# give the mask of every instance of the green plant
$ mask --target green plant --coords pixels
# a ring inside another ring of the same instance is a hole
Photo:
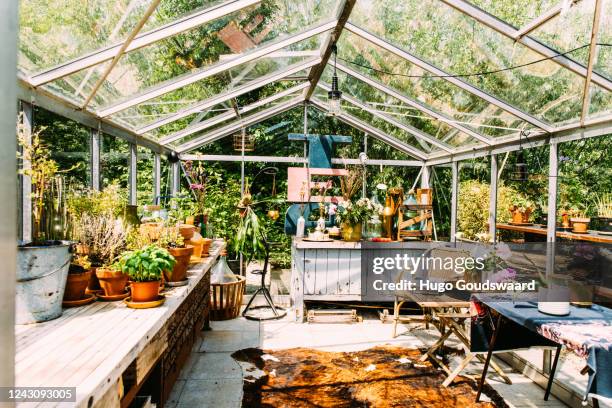
[[[365,222],[375,214],[380,214],[382,211],[382,206],[371,202],[369,198],[362,198],[353,203],[350,201],[344,201],[339,204],[337,215],[338,218],[341,223],[346,223],[350,225],[354,225]]]
[[[596,196],[594,200],[594,206],[596,213],[598,217],[607,218],[612,218],[612,193],[603,193]]]
[[[168,226],[163,228],[159,238],[156,243],[159,246],[163,248],[185,248],[184,237],[181,235],[177,226]]]
[[[150,245],[138,250],[130,251],[123,253],[118,263],[121,271],[128,275],[133,282],[148,282],[160,280],[163,272],[172,270],[176,262],[174,257],[165,249],[155,245]]]
[[[489,185],[475,180],[460,182],[459,190],[458,211],[457,221],[458,223],[458,229],[465,239],[476,240],[478,234],[485,233],[487,229],[489,210]],[[503,223],[511,221],[511,213],[507,210],[515,203],[520,200],[521,194],[514,189],[504,185],[498,186],[497,218],[497,222]]]
[[[122,217],[126,214],[127,204],[127,195],[125,190],[115,183],[110,185],[99,191],[91,189],[87,189],[82,191],[76,191],[72,192],[68,195],[67,202],[68,210],[78,223],[81,218],[84,214],[91,216],[109,215],[118,218]]]
[[[168,222],[171,224],[184,223],[187,217],[194,215],[194,211],[198,212],[198,214],[202,214],[197,203],[193,200],[191,196],[184,194],[171,198],[169,204],[170,209],[168,212]]]
[[[32,202],[33,231],[32,236],[35,241],[51,239],[64,239],[68,237],[67,225],[69,221],[65,212],[64,189],[63,181],[58,174],[69,172],[76,167],[60,171],[58,165],[50,156],[50,149],[41,141],[41,135],[45,128],[40,128],[31,133],[29,138],[23,122],[22,114],[19,116],[17,127],[18,142],[22,152],[17,153],[19,159],[30,166],[22,166],[18,173],[30,178],[32,186],[32,191],[30,195]]]
[[[95,266],[108,266],[114,263],[121,252],[126,248],[127,240],[131,229],[124,223],[122,219],[115,217],[111,214],[91,215],[86,213],[81,216],[79,223],[75,223],[74,236],[79,242],[87,247],[89,251],[88,256],[91,262]]]
[[[260,256],[266,252],[263,243],[266,238],[265,231],[258,216],[250,205],[240,209],[240,223],[238,228],[234,245],[234,249],[236,253],[241,253],[246,256],[248,262],[255,258]]]
[[[198,161],[196,165],[191,161],[185,161],[184,167],[186,172],[189,177],[191,183],[189,187],[195,196],[194,208],[196,212],[196,215],[206,215],[206,201],[207,179],[207,173],[202,162]]]

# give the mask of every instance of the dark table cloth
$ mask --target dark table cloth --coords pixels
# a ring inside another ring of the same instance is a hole
[[[552,316],[539,312],[535,303],[527,302],[503,302],[479,298],[474,300],[472,309],[471,342],[471,351],[476,352],[487,351],[494,325],[494,317],[490,314],[491,308],[506,318],[498,335],[494,351],[513,350],[535,346],[555,347],[560,343],[587,360],[589,378],[585,398],[590,393],[612,399],[612,310],[598,305],[587,308],[571,306],[569,316]]]

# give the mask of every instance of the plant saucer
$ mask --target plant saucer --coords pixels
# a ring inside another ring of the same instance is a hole
[[[102,294],[98,294],[98,298],[103,301],[116,301],[125,299],[130,296],[130,294],[129,290],[125,290],[127,291],[121,294],[108,296]]]
[[[85,292],[85,294],[90,294],[97,295],[104,294],[104,290],[102,289],[98,289],[90,290],[88,287]]]
[[[124,299],[124,302],[129,308],[140,309],[154,308],[160,306],[165,302],[166,298],[163,294],[159,294],[156,300],[145,302],[135,302],[131,301],[131,297]]]
[[[62,301],[62,306],[66,308],[77,307],[86,305],[91,303],[96,300],[96,295],[92,293],[88,293],[90,294],[85,294],[84,298],[77,300],[66,300]]]
[[[190,280],[186,278],[186,279],[177,282],[165,281],[165,285],[169,287],[179,287],[187,285],[189,281]]]

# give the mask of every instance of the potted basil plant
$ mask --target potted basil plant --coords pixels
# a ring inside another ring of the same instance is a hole
[[[155,245],[149,245],[139,250],[125,252],[121,257],[119,261],[119,266],[122,272],[129,276],[130,280],[132,302],[148,302],[157,300],[159,294],[159,290],[161,278],[164,271],[171,270],[176,262],[174,258],[167,250]]]

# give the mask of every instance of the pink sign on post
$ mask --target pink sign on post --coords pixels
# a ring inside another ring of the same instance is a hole
[[[348,171],[344,169],[316,168],[292,167],[288,167],[288,186],[287,201],[292,202],[321,202],[324,197],[317,195],[308,196],[311,189],[316,187],[317,183],[312,182],[312,176],[326,176],[339,177],[348,175]],[[326,202],[337,201],[343,198],[338,196],[334,197],[326,196],[325,199]]]

